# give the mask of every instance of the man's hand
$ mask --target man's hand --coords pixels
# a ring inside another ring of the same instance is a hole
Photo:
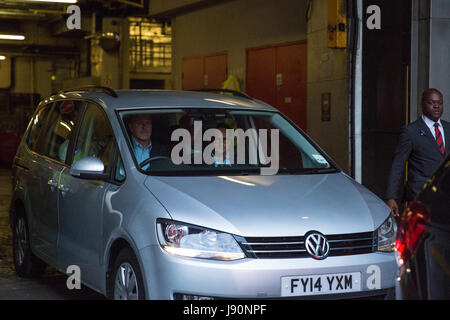
[[[393,199],[390,199],[386,202],[389,207],[390,207],[391,211],[391,212],[395,217],[399,217],[399,210],[397,202]]]

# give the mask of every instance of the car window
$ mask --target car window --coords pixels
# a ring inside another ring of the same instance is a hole
[[[39,146],[40,153],[53,159],[63,162],[65,162],[67,151],[72,133],[73,132],[79,117],[81,108],[83,104],[83,101],[65,100],[54,103],[54,107],[49,115],[47,124],[43,134],[43,139]]]
[[[31,121],[31,125],[29,133],[26,142],[29,148],[34,151],[38,153],[39,144],[43,139],[47,130],[45,130],[45,124],[48,119],[47,117],[51,110],[52,109],[53,103],[44,106],[38,110],[34,117]]]
[[[105,173],[110,172],[112,165],[115,143],[114,136],[108,119],[104,111],[97,105],[89,103],[86,110],[79,132],[76,142],[72,159],[72,164],[81,158],[89,156],[98,158],[102,161],[105,167]]]
[[[305,135],[292,125],[281,115],[275,112],[250,111],[246,110],[193,108],[171,109],[126,110],[119,113],[136,163],[144,173],[159,175],[220,175],[224,173],[249,174],[291,174],[335,172],[337,170],[324,154],[309,141]]]
[[[302,151],[293,144],[288,138],[285,134],[281,134],[278,141],[279,145],[280,160],[279,167],[282,168],[301,169],[303,166]],[[254,123],[255,128],[268,130],[272,130],[277,129],[273,123],[272,124],[269,117],[254,116],[250,118]],[[267,138],[267,154],[272,154],[271,140]]]

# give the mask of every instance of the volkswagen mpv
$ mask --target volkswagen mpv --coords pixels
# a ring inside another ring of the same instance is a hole
[[[393,246],[397,227],[388,207],[371,192],[343,172],[330,157],[298,127],[276,109],[262,102],[237,92],[137,91],[90,87],[65,91],[41,101],[32,117],[14,160],[13,196],[10,210],[15,271],[22,277],[39,276],[49,264],[65,274],[71,265],[80,269],[81,283],[112,299],[236,299],[383,297],[392,292],[396,268]],[[132,118],[143,115],[151,117],[151,148],[145,161],[135,155],[136,141],[130,131]],[[222,144],[217,132],[226,132],[226,152],[221,162],[214,161]]]

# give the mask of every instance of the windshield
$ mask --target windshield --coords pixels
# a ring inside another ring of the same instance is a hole
[[[260,174],[265,175],[288,174],[323,173],[337,171],[330,159],[316,148],[303,134],[281,115],[275,112],[220,109],[182,108],[178,109],[158,109],[123,111],[119,113],[135,162],[144,173],[155,175],[199,175]]]

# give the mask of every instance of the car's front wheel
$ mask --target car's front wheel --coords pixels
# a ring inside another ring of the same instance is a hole
[[[114,265],[112,292],[112,299],[117,300],[145,300],[145,291],[142,277],[138,262],[133,252],[130,248],[123,248],[120,252]]]
[[[13,227],[13,252],[14,264],[16,272],[20,277],[35,277],[40,275],[45,272],[46,265],[43,261],[38,258],[32,253],[30,243],[29,231],[27,222],[23,214],[17,214],[14,220]]]

